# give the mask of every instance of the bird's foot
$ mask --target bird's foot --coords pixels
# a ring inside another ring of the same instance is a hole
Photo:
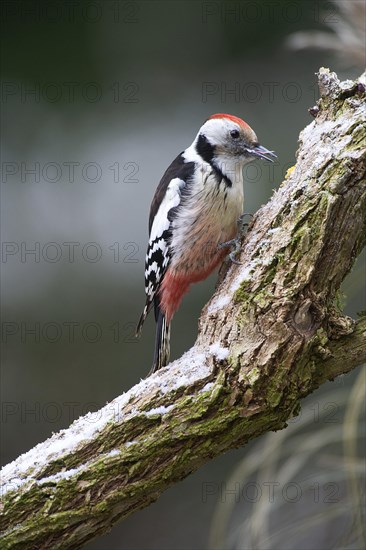
[[[219,244],[218,247],[220,249],[227,247],[232,247],[233,250],[230,252],[229,257],[232,263],[236,264],[237,265],[241,265],[241,262],[237,261],[235,257],[240,251],[240,238],[236,238],[229,241],[222,243]]]
[[[219,244],[218,247],[220,249],[227,247],[231,247],[233,250],[230,252],[229,257],[232,262],[237,265],[241,265],[241,262],[237,261],[235,258],[240,251],[241,247],[241,240],[243,235],[249,226],[249,222],[244,221],[246,217],[251,217],[252,219],[253,215],[249,213],[244,213],[238,218],[237,222],[238,232],[237,237],[233,239]]]

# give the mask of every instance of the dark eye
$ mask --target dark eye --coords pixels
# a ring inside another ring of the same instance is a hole
[[[237,130],[232,130],[230,133],[231,137],[234,139],[235,139],[239,138],[240,134],[241,133]]]

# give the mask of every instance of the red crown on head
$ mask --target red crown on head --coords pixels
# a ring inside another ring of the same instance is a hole
[[[207,120],[217,119],[224,118],[231,120],[236,123],[240,126],[244,128],[248,128],[249,126],[247,123],[240,118],[233,115],[227,114],[219,113],[217,114],[211,115]]]

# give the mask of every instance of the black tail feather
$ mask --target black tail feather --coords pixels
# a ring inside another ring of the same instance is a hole
[[[150,311],[153,304],[153,302],[149,299],[147,299],[145,306],[138,323],[136,328],[135,337],[139,337],[141,333],[142,329],[142,327]]]
[[[151,374],[168,364],[170,356],[170,324],[167,323],[166,319],[159,306],[156,302],[155,306],[156,330],[155,345],[155,349],[153,363],[152,367],[149,374]]]

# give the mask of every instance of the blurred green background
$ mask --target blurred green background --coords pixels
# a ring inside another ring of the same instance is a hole
[[[256,162],[246,168],[245,210],[253,212],[267,201],[295,160],[298,134],[312,119],[307,111],[318,97],[315,72],[322,66],[328,66],[342,78],[357,77],[363,70],[350,58],[342,59],[327,49],[296,51],[285,45],[290,34],[304,30],[335,32],[342,29],[342,14],[331,3],[314,0],[196,1],[82,1],[37,3],[29,0],[2,3],[2,217],[2,384],[1,463],[5,464],[89,410],[96,410],[140,380],[149,370],[153,352],[154,322],[150,319],[139,342],[131,336],[144,303],[144,262],[150,201],[160,178],[172,159],[192,142],[205,117],[216,112],[228,112],[244,118],[255,130],[261,143],[279,155],[274,167]],[[158,502],[116,526],[110,534],[87,545],[91,549],[197,549],[213,547],[217,538],[212,528],[221,514],[221,505],[231,499],[236,508],[231,517],[231,536],[220,541],[228,548],[285,548],[282,539],[250,542],[240,528],[249,511],[241,509],[243,498],[221,494],[222,485],[238,463],[266,446],[266,436],[246,447],[220,457],[165,493]],[[333,456],[342,455],[341,433],[348,395],[358,372],[323,387],[305,402],[301,421],[307,417],[306,430],[313,433],[335,428]],[[200,310],[213,293],[214,277],[192,289],[173,322],[172,353],[176,358],[194,343]],[[288,548],[330,548],[334,537],[338,544],[347,529],[331,516]],[[365,255],[361,257],[344,285],[346,312],[353,316],[365,307]],[[327,482],[340,484],[338,505],[349,510],[349,495],[338,467]],[[297,518],[314,508],[316,498],[296,501]],[[295,469],[290,482],[300,484],[305,473]],[[315,459],[307,474],[317,476]],[[345,521],[352,525],[355,519],[350,511]],[[338,414],[329,418],[329,403]],[[283,539],[292,520],[283,526]],[[359,539],[346,548],[358,548]],[[319,447],[316,457],[321,457],[325,449]],[[286,501],[294,512],[296,502]]]

